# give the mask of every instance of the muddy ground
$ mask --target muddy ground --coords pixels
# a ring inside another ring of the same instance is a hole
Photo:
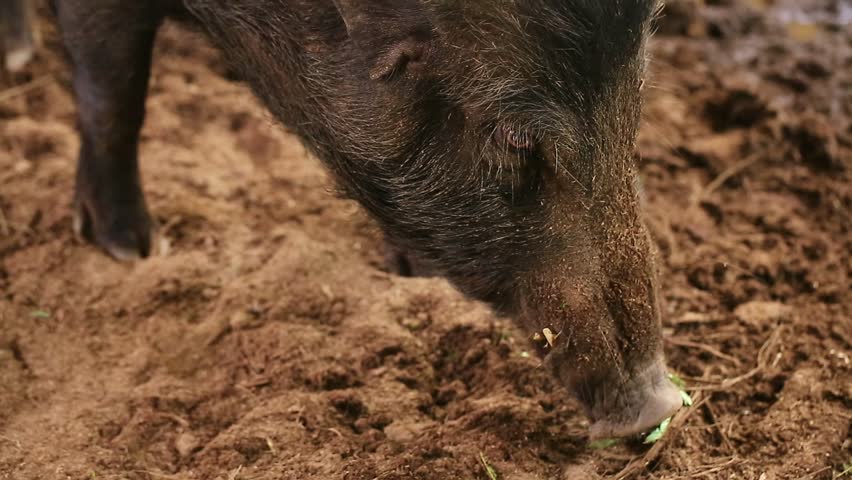
[[[148,201],[161,226],[160,255],[133,265],[116,263],[72,235],[69,209],[77,147],[70,79],[48,17],[43,20],[46,48],[28,70],[0,81],[0,479],[488,479],[484,461],[503,479],[639,478],[644,479],[828,479],[850,475],[852,403],[852,304],[849,287],[852,243],[852,6],[844,2],[705,1],[673,4],[660,24],[639,147],[650,223],[660,250],[665,311],[666,352],[672,367],[688,381],[697,405],[677,415],[670,431],[654,448],[630,444],[590,450],[580,409],[529,357],[526,335],[437,279],[402,278],[383,271],[380,234],[354,203],[334,197],[324,172],[295,139],[276,126],[243,85],[230,79],[218,54],[200,37],[169,24],[159,38],[141,152]]]

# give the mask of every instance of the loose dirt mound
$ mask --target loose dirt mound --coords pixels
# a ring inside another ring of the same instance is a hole
[[[400,278],[382,271],[380,235],[353,203],[335,198],[320,166],[264,112],[203,39],[169,25],[159,39],[141,151],[148,201],[162,226],[161,255],[134,265],[118,264],[72,236],[69,208],[77,143],[67,67],[61,62],[55,34],[46,22],[48,49],[31,69],[0,84],[0,478],[247,479],[488,479],[483,459],[505,479],[579,479],[618,474],[640,478],[830,479],[850,466],[852,406],[852,306],[849,290],[852,212],[852,12],[842,1],[824,5],[754,1],[752,7],[710,0],[701,10],[687,1],[670,6],[653,43],[655,58],[640,146],[650,224],[660,246],[668,358],[695,390],[697,405],[677,418],[675,428],[651,451],[637,444],[589,450],[579,407],[539,369],[523,333],[437,279]]]

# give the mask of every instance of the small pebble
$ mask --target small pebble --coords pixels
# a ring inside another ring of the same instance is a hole
[[[734,311],[734,314],[744,322],[754,325],[758,325],[777,322],[788,317],[793,312],[793,308],[780,302],[762,301],[753,301],[739,305]]]
[[[231,315],[229,319],[229,323],[230,327],[234,330],[238,330],[250,327],[257,320],[254,316],[245,311],[241,310]]]
[[[199,440],[192,433],[184,432],[177,437],[175,441],[175,448],[181,457],[186,457],[193,453],[199,446]]]
[[[426,425],[422,423],[406,423],[394,422],[384,428],[384,433],[389,440],[400,443],[405,443],[410,442],[420,436]]]

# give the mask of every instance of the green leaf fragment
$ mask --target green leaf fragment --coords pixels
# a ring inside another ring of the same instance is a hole
[[[487,461],[486,457],[485,457],[483,452],[480,452],[479,457],[480,455],[480,460],[490,480],[499,480],[497,472]]]
[[[49,312],[42,310],[36,310],[32,312],[31,311],[30,316],[36,318],[41,318],[43,319],[50,318],[50,316]]]
[[[690,395],[686,391],[686,382],[680,377],[676,374],[670,373],[669,372],[668,377],[673,384],[679,389],[682,400],[683,406],[693,406],[693,401]]]
[[[609,439],[602,439],[596,440],[590,443],[589,447],[593,449],[603,449],[608,448],[615,445],[619,443],[619,439],[611,438]]]
[[[675,374],[669,373],[668,377],[673,384],[678,388],[683,406],[689,407],[694,403],[692,397],[685,391],[686,387],[686,383],[682,378]],[[653,444],[663,437],[671,422],[672,416],[664,420],[653,430],[646,436],[643,442],[645,444]],[[590,443],[589,447],[593,449],[599,449],[608,448],[619,443],[619,439],[601,439]]]
[[[676,374],[669,373],[668,377],[678,388],[682,390],[686,389],[686,383],[681,377]]]
[[[662,422],[659,426],[646,436],[643,442],[645,444],[651,444],[657,442],[663,436],[669,425],[671,421],[671,416]]]

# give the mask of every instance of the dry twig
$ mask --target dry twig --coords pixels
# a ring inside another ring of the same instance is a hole
[[[0,208],[0,235],[4,236],[8,236],[12,233],[8,223],[1,205]]]
[[[677,338],[678,337],[667,337],[666,341],[674,345],[690,348],[697,348],[705,351],[719,358],[730,361],[737,366],[741,366],[741,362],[735,357],[724,353],[709,345],[703,344],[689,340]]]
[[[712,181],[706,185],[696,198],[696,204],[701,202],[717,189],[729,179],[747,168],[762,159],[762,152],[756,152],[737,163],[731,166],[722,172]]]
[[[171,420],[178,424],[184,428],[189,428],[190,424],[187,420],[175,414],[167,413],[163,412],[158,414],[159,417]]]
[[[165,474],[164,473],[146,470],[133,470],[132,473],[138,473],[147,475],[151,477],[165,479],[170,480],[179,478],[175,475]]]
[[[722,427],[718,422],[718,417],[709,398],[704,407],[711,420],[711,425],[709,425],[717,431],[721,440],[728,452],[732,454],[736,452],[736,451],[729,437]]]
[[[0,92],[0,103],[1,103],[18,96],[46,85],[54,80],[54,76],[51,74],[47,74],[40,77],[38,77],[27,83],[21,85],[15,86]]]
[[[707,476],[711,474],[720,472],[732,466],[743,463],[744,461],[735,456],[732,456],[726,460],[711,464],[704,465],[690,470],[688,475],[677,476],[672,480],[690,479]]]
[[[701,391],[717,391],[726,390],[743,381],[753,377],[765,369],[769,362],[770,358],[769,352],[774,348],[777,343],[784,328],[783,326],[778,326],[772,333],[760,349],[757,356],[757,363],[755,367],[747,372],[736,377],[726,379],[717,384],[713,384],[691,387],[690,390]]]
[[[243,468],[243,465],[239,465],[238,467],[230,472],[228,476],[228,480],[236,480],[238,477]]]
[[[663,449],[671,440],[679,429],[686,421],[692,415],[707,401],[707,398],[703,398],[701,392],[693,395],[693,405],[686,409],[682,409],[677,413],[673,417],[666,434],[659,440],[641,457],[634,459],[617,474],[614,477],[615,480],[625,480],[631,478],[645,469],[648,465],[657,460]]]
[[[832,467],[829,466],[815,471],[807,475],[801,477],[800,476],[798,480],[810,480],[817,477],[819,475],[826,472],[831,470]]]

